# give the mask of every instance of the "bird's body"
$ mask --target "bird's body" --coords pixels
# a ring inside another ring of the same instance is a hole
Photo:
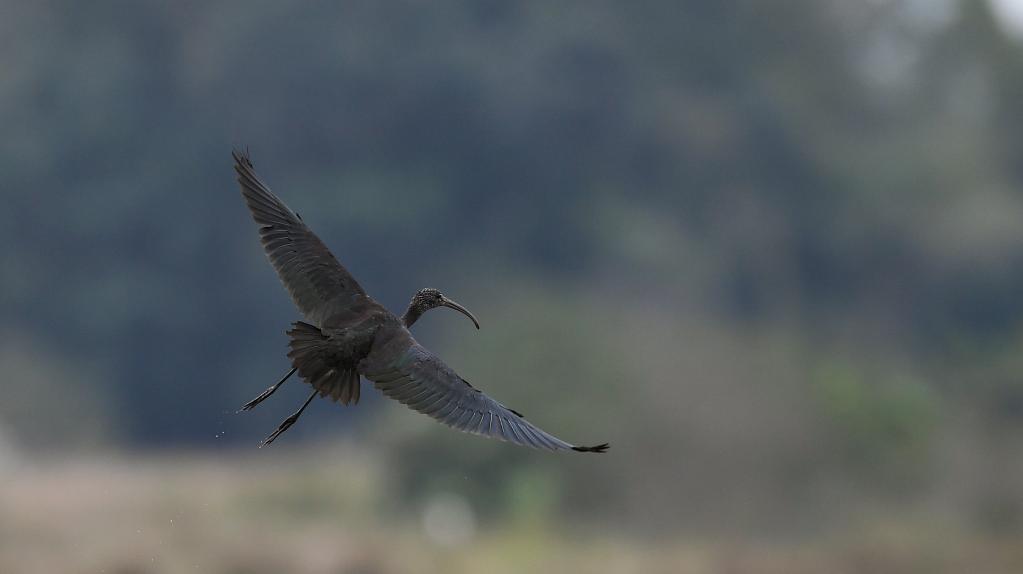
[[[540,449],[603,452],[608,445],[589,447],[574,446],[551,435],[529,423],[522,416],[480,392],[415,340],[408,328],[428,309],[444,305],[466,314],[478,326],[478,322],[468,311],[431,288],[419,291],[401,320],[370,297],[303,221],[259,180],[247,155],[235,152],[235,167],[244,198],[259,228],[264,250],[305,319],[288,331],[292,370],[282,380],[245,406],[246,411],[266,398],[295,371],[315,390],[300,410],[290,417],[264,442],[269,443],[291,426],[316,394],[347,405],[357,403],[360,393],[360,375],[370,380],[384,394],[457,429]]]

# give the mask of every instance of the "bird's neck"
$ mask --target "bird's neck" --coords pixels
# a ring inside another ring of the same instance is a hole
[[[423,312],[421,308],[411,303],[402,317],[402,321],[405,327],[409,328],[419,319]]]

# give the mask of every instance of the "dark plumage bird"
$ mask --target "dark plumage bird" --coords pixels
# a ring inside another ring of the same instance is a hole
[[[431,288],[424,288],[415,294],[402,318],[402,324],[409,329],[427,310],[443,306],[454,309],[466,315],[473,323],[476,328],[480,329],[478,321],[466,308],[444,296],[439,290]],[[254,399],[245,404],[239,411],[246,411],[250,410],[274,393],[286,380],[296,372],[297,368],[293,367],[290,371],[283,376],[279,381]],[[351,395],[344,397],[339,391],[337,395],[331,397],[346,405],[357,403],[360,395],[360,388],[357,384],[343,389],[351,391]],[[275,435],[263,444],[271,443]]]
[[[368,379],[384,394],[455,429],[540,449],[604,453],[609,445],[578,446],[565,442],[531,424],[520,415],[475,388],[414,339],[408,329],[426,310],[441,306],[459,310],[479,326],[472,313],[434,289],[423,289],[414,296],[401,320],[371,298],[312,231],[257,176],[247,153],[233,152],[241,192],[257,224],[265,252],[305,319],[288,331],[292,371],[242,408],[247,411],[266,399],[295,372],[315,389],[299,410],[285,420],[262,444],[268,444],[293,425],[317,394],[346,405],[357,403],[360,393],[360,375]]]

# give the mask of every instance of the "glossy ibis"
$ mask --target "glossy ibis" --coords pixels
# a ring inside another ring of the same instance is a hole
[[[478,330],[480,327],[478,321],[465,307],[449,299],[438,290],[433,288],[424,288],[415,294],[402,318],[402,323],[406,328],[410,328],[422,314],[431,309],[443,306],[457,310],[468,317]],[[293,367],[277,383],[270,387],[258,396],[244,405],[239,412],[250,410],[274,393],[278,388],[296,372],[297,368]],[[344,405],[358,403],[360,386],[356,385],[350,390],[353,394],[348,397],[337,397]]]
[[[423,289],[415,295],[401,320],[371,298],[294,211],[287,207],[258,177],[247,153],[234,151],[235,169],[244,199],[259,229],[262,245],[273,267],[306,321],[296,321],[288,332],[292,370],[280,381],[242,408],[246,411],[271,395],[294,371],[314,389],[301,408],[283,422],[262,444],[269,444],[294,424],[317,394],[343,404],[354,404],[359,400],[360,374],[386,395],[455,429],[540,449],[603,453],[609,445],[578,446],[565,442],[531,424],[518,413],[480,392],[414,339],[408,329],[427,309],[445,305],[466,314],[478,328],[478,322],[465,308],[432,289]]]

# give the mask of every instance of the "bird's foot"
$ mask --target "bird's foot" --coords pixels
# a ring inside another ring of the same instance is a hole
[[[249,411],[273,394],[277,389],[279,385],[274,385],[263,392],[258,396],[241,407],[238,412]]]
[[[238,412],[248,411],[250,410],[273,394],[286,380],[296,372],[296,368],[294,367],[275,384],[267,389],[258,396],[241,407],[241,408]]]
[[[290,416],[282,422],[276,430],[272,433],[261,443],[260,448],[261,448],[270,444],[281,434],[290,428],[298,419],[299,412]]]

